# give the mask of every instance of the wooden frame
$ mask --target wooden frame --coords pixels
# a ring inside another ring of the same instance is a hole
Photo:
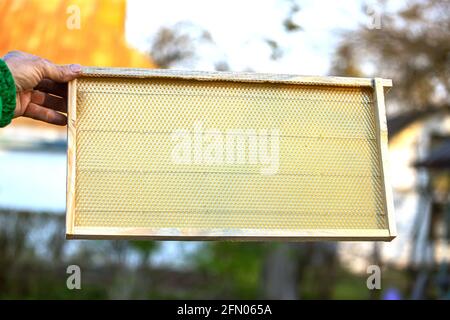
[[[66,234],[70,235],[74,233],[74,223],[75,201],[75,180],[76,176],[75,172],[76,166],[76,140],[75,136],[76,120],[76,79],[68,83],[68,117],[67,134],[68,138],[67,159],[67,167],[66,212]]]
[[[377,128],[379,140],[378,142],[381,153],[380,161],[381,160],[382,177],[384,183],[383,185],[386,198],[386,203],[385,210],[387,213],[387,217],[390,236],[393,240],[397,235],[397,232],[395,222],[392,190],[388,173],[389,168],[388,137],[388,132],[384,96],[384,90],[383,79],[375,78],[373,81],[374,95],[377,120],[376,122],[378,126]]]
[[[161,228],[157,229],[149,228],[82,227],[75,226],[75,205],[76,153],[76,125],[77,79],[69,83],[68,116],[67,208],[66,225],[66,238],[71,239],[139,239],[172,240],[255,240],[299,241],[325,240],[390,241],[396,237],[396,231],[394,218],[392,193],[387,172],[388,163],[387,131],[384,98],[384,91],[392,86],[392,81],[388,79],[383,79],[299,76],[245,73],[215,72],[190,72],[167,70],[128,69],[118,68],[84,68],[82,77],[125,77],[148,78],[173,78],[203,81],[262,82],[330,86],[369,87],[373,89],[374,105],[375,109],[379,151],[382,171],[383,189],[385,196],[385,212],[387,213],[388,229],[335,229],[289,230],[283,229],[271,230],[240,229],[231,231],[227,229],[209,229],[205,230],[191,229]]]

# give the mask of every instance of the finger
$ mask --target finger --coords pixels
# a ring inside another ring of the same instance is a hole
[[[44,92],[53,94],[64,98],[67,99],[67,91],[68,93],[67,84],[65,83],[61,83],[48,79],[44,79],[33,89],[38,90]]]
[[[58,97],[54,95],[35,90],[32,93],[31,98],[31,102],[32,102],[38,105],[44,106],[44,107],[56,110],[56,111],[67,112],[67,108],[66,101],[62,97]]]
[[[70,65],[64,65],[60,66],[52,63],[47,60],[42,60],[41,66],[40,66],[42,73],[43,78],[48,78],[54,81],[59,82],[66,82],[70,81],[74,79],[81,74],[82,67],[79,65],[74,64]]]
[[[26,111],[24,112],[23,116],[31,118],[37,120],[46,122],[51,124],[60,125],[67,125],[67,117],[64,115],[54,110],[46,108],[40,105],[34,103],[30,103],[27,107]]]

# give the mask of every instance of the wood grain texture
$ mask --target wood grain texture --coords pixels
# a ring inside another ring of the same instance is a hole
[[[303,230],[287,230],[283,229],[275,230],[235,229],[209,229],[205,230],[191,229],[165,228],[151,229],[153,228],[119,228],[97,227],[75,227],[74,233],[68,236],[69,239],[113,239],[117,238],[126,239],[175,240],[228,240],[251,241],[265,241],[269,240],[284,241],[324,241],[328,240],[365,241],[390,241],[393,239],[388,230],[368,229],[347,229]]]
[[[66,235],[70,235],[73,234],[74,230],[75,202],[75,198],[76,160],[76,92],[77,80],[74,80],[69,83],[68,88],[68,129],[67,165],[66,204]]]
[[[397,235],[396,225],[395,221],[392,189],[389,176],[389,162],[388,139],[388,132],[385,105],[383,84],[382,79],[378,78],[373,79],[374,86],[374,102],[376,110],[378,136],[379,138],[379,145],[381,156],[381,162],[382,175],[384,183],[383,186],[386,199],[385,208],[387,215],[390,236],[394,239]]]
[[[337,86],[347,86],[370,87],[374,85],[371,78],[338,77],[328,76],[307,76],[284,74],[256,73],[244,72],[217,72],[195,71],[174,70],[162,69],[148,69],[126,68],[111,68],[83,67],[83,75],[87,77],[124,77],[147,78],[171,78],[204,81],[221,81],[242,82],[265,83],[278,83],[295,84],[314,85]],[[389,79],[380,79],[381,85],[385,87],[391,87],[393,82]]]

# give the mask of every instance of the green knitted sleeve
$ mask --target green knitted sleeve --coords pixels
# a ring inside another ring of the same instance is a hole
[[[14,80],[12,75],[8,67],[4,61],[0,59],[0,127],[4,127],[10,123],[13,117],[16,104],[16,89]]]

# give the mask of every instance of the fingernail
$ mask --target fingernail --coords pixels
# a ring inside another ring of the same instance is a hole
[[[70,68],[72,72],[76,73],[80,73],[82,70],[82,69],[81,65],[77,64],[74,64],[70,65]]]

